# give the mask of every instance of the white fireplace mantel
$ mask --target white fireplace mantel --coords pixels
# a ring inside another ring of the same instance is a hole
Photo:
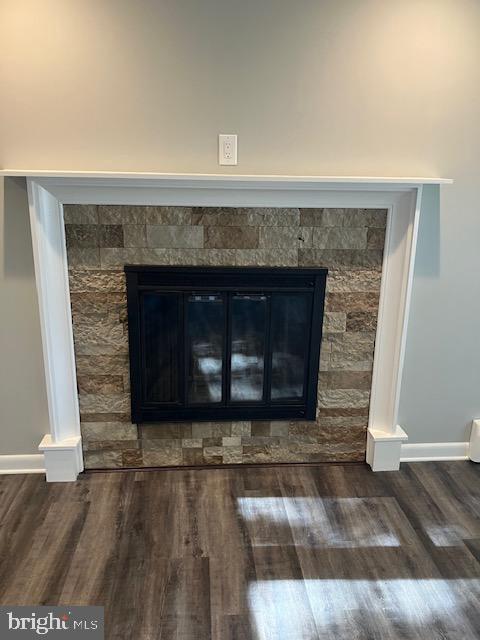
[[[367,461],[374,471],[399,469],[401,443],[407,440],[407,435],[397,421],[417,236],[423,184],[450,184],[452,180],[429,178],[266,176],[87,172],[25,171],[0,171],[3,176],[23,176],[27,178],[36,281],[39,304],[50,423],[50,429],[38,448],[44,453],[47,481],[73,481],[83,469],[81,438],[63,215],[63,204],[122,204],[186,206],[236,206],[367,208],[386,208],[388,213],[367,440]]]

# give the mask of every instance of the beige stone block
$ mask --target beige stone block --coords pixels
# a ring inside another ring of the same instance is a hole
[[[383,252],[377,249],[373,250],[365,249],[361,250],[349,249],[338,249],[334,250],[328,249],[319,249],[315,248],[309,249],[304,249],[300,248],[298,257],[300,266],[315,266],[326,267],[329,269],[371,269],[376,268],[380,270],[382,265]]]
[[[128,337],[124,332],[123,325],[119,323],[115,325],[111,323],[92,322],[89,324],[74,324],[74,341],[76,353],[82,355],[107,355],[121,353],[128,353]]]
[[[136,449],[131,449],[127,450],[122,450],[122,468],[138,468],[144,466],[143,455],[143,451]]]
[[[342,333],[346,331],[346,314],[343,312],[325,312],[323,320],[323,333]]]
[[[371,270],[364,269],[360,270],[330,270],[327,277],[327,292],[332,293],[359,292],[375,292],[379,293],[381,285],[381,271],[377,270]]]
[[[328,371],[319,376],[319,388],[324,389],[351,389],[370,390],[371,386],[371,371]]]
[[[358,311],[377,312],[379,303],[379,294],[375,292],[364,292],[360,293],[327,293],[325,301],[325,309],[329,312],[335,311],[346,312]]]
[[[243,448],[240,446],[234,446],[232,447],[225,448],[223,453],[222,460],[223,464],[240,464],[244,461],[242,460],[243,454]]]
[[[122,393],[125,391],[123,379],[123,375],[91,375],[87,376],[77,375],[77,384],[79,393],[100,393],[104,394],[117,393]]]
[[[201,250],[196,250],[197,253],[196,258],[196,264],[202,266],[235,266],[236,262],[236,251],[233,249],[205,249]]]
[[[347,331],[360,332],[372,332],[376,330],[377,322],[377,313],[375,312],[354,311],[347,314],[346,323],[346,327]]]
[[[82,441],[82,447],[84,451],[100,451],[104,450],[109,451],[121,451],[139,449],[139,441],[135,440],[102,440],[88,441],[84,439]]]
[[[129,394],[83,394],[79,396],[80,408],[81,411],[87,413],[126,413],[130,411],[130,398]]]
[[[181,448],[182,444],[182,440],[180,439],[155,438],[150,440],[142,438],[140,441],[142,449],[146,451],[166,449],[172,449]]]
[[[84,315],[93,314],[105,314],[105,316],[109,316],[115,312],[119,312],[121,309],[126,307],[126,293],[122,292],[107,292],[103,293],[97,292],[90,292],[86,293],[71,293],[70,297],[72,313]]]
[[[102,268],[110,268],[114,267],[118,268],[122,268],[127,264],[143,264],[146,262],[144,254],[145,249],[133,248],[100,248],[100,260]]]
[[[259,233],[257,228],[253,227],[237,227],[233,226],[217,227],[208,226],[204,228],[205,234],[205,248],[216,249],[258,248],[259,244]]]
[[[181,444],[182,448],[202,448],[203,444],[203,442],[202,438],[184,438],[186,439],[182,439]]]
[[[318,401],[319,407],[326,408],[358,408],[369,407],[370,391],[351,389],[330,389],[328,390],[320,390],[318,396]]]
[[[104,292],[125,292],[126,287],[125,278],[125,274],[120,270],[105,270],[81,269],[73,268],[69,270],[69,284],[71,293]]]
[[[139,438],[149,440],[156,439],[179,439],[181,440],[185,438],[190,439],[192,436],[192,427],[191,423],[168,423],[164,422],[160,423],[139,424]]]
[[[192,438],[227,437],[231,436],[231,423],[225,422],[203,422],[195,423],[192,423]]]
[[[236,251],[236,264],[239,266],[298,266],[298,251],[295,249],[278,250],[272,249],[264,249],[252,250],[245,249]]]
[[[103,355],[87,356],[77,355],[76,359],[77,375],[128,375],[129,370],[128,355],[124,354],[118,354],[114,355]]]
[[[270,249],[291,249],[297,247],[312,247],[312,239],[313,229],[306,227],[279,227],[269,226],[259,228],[259,247]]]
[[[170,248],[202,248],[204,245],[204,231],[202,227],[188,226],[152,225],[146,225],[147,247]]]
[[[272,421],[270,427],[270,432],[272,436],[288,437],[289,432],[289,422],[285,421]]]
[[[182,450],[179,446],[178,448],[166,448],[155,450],[148,450],[143,451],[143,463],[145,467],[179,466],[183,464],[183,459]]]
[[[231,436],[247,436],[251,435],[251,421],[237,421],[231,423]]]
[[[229,437],[223,437],[222,440],[222,446],[227,447],[231,447],[240,446],[242,441],[240,436],[231,436]]]
[[[84,461],[85,469],[103,469],[118,468],[122,467],[122,452],[119,450],[108,451],[102,450],[104,451],[84,451]]]
[[[331,335],[332,350],[330,360],[330,370],[340,369],[358,371],[370,371],[373,363],[374,347],[375,334],[367,333],[358,333],[348,332],[344,334]]]

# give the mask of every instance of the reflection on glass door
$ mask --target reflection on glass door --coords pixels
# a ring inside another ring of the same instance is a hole
[[[223,297],[219,294],[191,295],[187,297],[187,334],[186,338],[187,360],[187,396],[189,404],[218,403],[222,401],[222,390],[224,343],[225,306]]]
[[[309,298],[302,294],[273,294],[272,299],[272,305],[271,312],[272,316],[271,333],[272,344],[271,399],[275,401],[283,400],[288,401],[300,400],[304,394],[305,369],[309,334]]]
[[[265,344],[267,309],[267,298],[263,295],[232,295],[231,304],[231,322],[230,399],[234,402],[257,402],[263,400],[264,390]]]
[[[145,344],[144,351],[145,364],[144,375],[145,379],[144,386],[146,400],[165,403],[179,402],[179,341],[178,336],[179,314],[179,301],[177,295],[169,293],[145,293],[142,298],[142,312]]]

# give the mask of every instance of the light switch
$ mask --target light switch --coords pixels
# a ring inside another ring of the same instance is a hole
[[[237,134],[219,134],[219,165],[237,165]]]

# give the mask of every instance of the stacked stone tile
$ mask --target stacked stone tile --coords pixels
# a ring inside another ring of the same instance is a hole
[[[65,207],[65,221],[82,433],[86,468],[142,467],[277,462],[358,461],[364,459],[374,346],[386,221],[386,210],[330,209],[203,208],[70,205]],[[125,264],[253,266],[320,266],[329,268],[320,368],[317,417],[315,422],[205,422],[133,425],[130,418],[128,339],[125,280],[123,270]]]

